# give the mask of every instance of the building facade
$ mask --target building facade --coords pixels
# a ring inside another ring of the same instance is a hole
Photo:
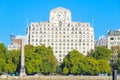
[[[103,46],[107,47],[107,38],[104,36],[100,36],[98,40],[95,41],[95,47],[99,46]]]
[[[79,51],[85,55],[87,55],[87,52],[94,48],[94,31],[93,27],[90,26],[90,23],[86,23],[76,22],[72,21],[71,17],[71,13],[70,10],[60,7],[53,9],[50,11],[50,15],[49,20],[48,22],[32,22],[28,28],[26,34],[27,45],[28,44],[30,44],[36,46],[42,45],[44,44],[46,46],[51,46],[53,48],[54,54],[57,59],[59,63],[63,61],[63,59],[68,53],[74,49],[78,50]]]
[[[110,31],[108,32],[107,41],[108,39],[107,44],[109,50],[112,46],[116,46],[116,45],[120,46],[120,29],[118,29],[116,30]]]

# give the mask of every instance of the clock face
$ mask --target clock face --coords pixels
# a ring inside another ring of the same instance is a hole
[[[57,12],[56,16],[57,20],[60,20],[61,21],[65,19],[64,13],[60,12]]]

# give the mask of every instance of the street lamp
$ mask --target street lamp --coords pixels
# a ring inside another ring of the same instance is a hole
[[[114,50],[114,55],[113,53],[111,61],[112,67],[112,80],[117,80],[117,50]]]

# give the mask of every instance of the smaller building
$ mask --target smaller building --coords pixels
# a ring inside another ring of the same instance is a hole
[[[15,50],[20,49],[21,46],[19,44],[15,43],[8,45],[8,50]]]
[[[13,33],[11,35],[11,43],[12,44],[8,45],[8,50],[16,50],[21,48],[22,42],[22,38],[24,41],[25,42],[26,38],[25,40],[25,36],[23,36],[19,35],[15,37]],[[25,45],[25,43],[23,44]]]
[[[95,47],[99,46],[103,46],[107,47],[107,38],[104,36],[100,36],[98,41],[97,39],[95,42]]]
[[[116,45],[120,46],[120,29],[116,29],[118,30],[108,31],[107,41],[108,39],[107,43],[108,41],[107,46],[109,50],[112,46],[116,46]]]

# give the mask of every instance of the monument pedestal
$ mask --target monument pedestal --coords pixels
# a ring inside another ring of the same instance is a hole
[[[20,77],[22,77],[26,76],[25,69],[24,67],[21,67],[20,72]]]

